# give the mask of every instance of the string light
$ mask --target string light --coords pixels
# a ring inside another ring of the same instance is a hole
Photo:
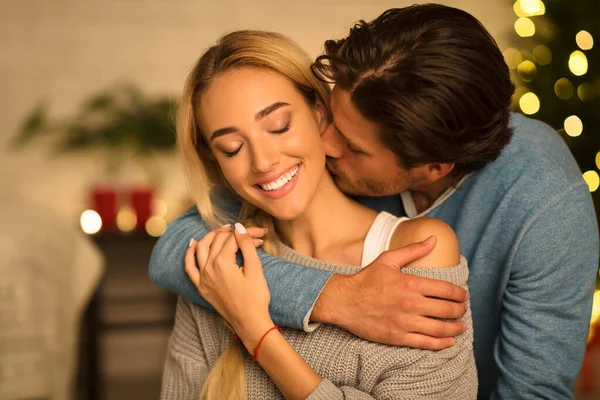
[[[157,237],[161,236],[167,228],[167,224],[165,220],[161,217],[157,216],[154,216],[149,218],[146,222],[145,227],[147,232],[150,236]]]
[[[524,114],[532,115],[538,112],[540,108],[540,102],[538,96],[531,92],[527,92],[519,100],[519,105]]]
[[[83,231],[88,234],[94,234],[101,230],[102,224],[102,220],[100,216],[96,211],[92,210],[85,210],[80,217],[80,224]]]
[[[583,124],[580,118],[574,115],[571,115],[565,119],[564,124],[564,129],[567,134],[572,137],[576,137],[580,136],[583,130]]]
[[[539,45],[534,48],[533,53],[534,59],[537,64],[542,65],[547,65],[551,63],[552,59],[552,54],[549,48],[543,45]]]
[[[591,170],[584,173],[583,172],[583,177],[587,184],[588,184],[590,192],[595,192],[598,188],[600,185],[600,177],[596,171]]]
[[[574,92],[574,88],[572,84],[569,79],[565,78],[561,78],[555,83],[554,88],[555,93],[557,97],[563,100],[567,100],[573,96]]]
[[[534,35],[536,30],[535,25],[529,18],[525,17],[521,17],[514,23],[514,28],[517,34],[522,37],[530,37]]]
[[[589,50],[593,48],[594,41],[593,38],[590,33],[584,30],[581,30],[576,36],[576,42],[580,49],[585,50]]]
[[[588,68],[588,63],[587,58],[583,52],[577,50],[572,52],[569,58],[568,64],[570,70],[573,74],[577,76],[581,76],[585,74]]]
[[[577,92],[579,99],[583,102],[587,103],[593,101],[595,97],[593,86],[589,83],[584,83],[578,86]]]
[[[507,48],[503,53],[504,58],[506,63],[510,69],[516,69],[517,67],[523,60],[521,53],[516,49],[514,48]]]
[[[535,16],[543,15],[545,12],[545,6],[543,2],[539,0],[518,0],[513,4],[513,9],[516,15],[520,17]]]
[[[530,61],[526,60],[519,64],[517,71],[522,81],[527,82],[531,82],[535,80],[537,73],[537,69],[534,63]]]
[[[124,207],[119,210],[116,219],[116,224],[119,229],[123,232],[130,232],[134,230],[136,226],[137,222],[137,217],[135,211],[130,207]]]

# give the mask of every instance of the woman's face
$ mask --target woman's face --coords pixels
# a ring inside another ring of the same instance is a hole
[[[290,81],[278,73],[266,70],[250,68],[241,68],[224,73],[216,78],[201,98],[199,114],[200,127],[219,164],[226,179],[238,195],[278,219],[289,220],[294,219],[306,210],[316,192],[326,171],[325,166],[325,155],[320,135],[327,126],[326,109],[321,105],[310,107],[301,94]]]

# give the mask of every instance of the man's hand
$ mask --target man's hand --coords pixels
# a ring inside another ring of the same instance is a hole
[[[423,349],[438,350],[453,346],[455,342],[453,337],[463,332],[467,328],[464,322],[448,322],[429,318],[454,319],[462,317],[466,311],[467,291],[451,283],[402,273],[401,268],[405,265],[428,254],[435,246],[435,237],[425,241],[383,253],[371,264],[352,276],[334,275],[328,282],[316,303],[311,316],[312,321],[328,323],[342,327],[362,338],[375,342]]]

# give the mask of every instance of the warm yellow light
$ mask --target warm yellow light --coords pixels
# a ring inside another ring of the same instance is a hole
[[[118,228],[123,232],[130,232],[134,230],[136,226],[137,222],[137,217],[135,211],[130,207],[124,207],[119,210],[117,215],[116,222]]]
[[[540,65],[547,65],[551,63],[552,59],[552,54],[549,48],[543,45],[537,45],[533,50],[533,54],[535,62]]]
[[[167,203],[165,200],[158,198],[154,198],[153,203],[153,214],[164,218],[166,215],[168,210]]]
[[[537,73],[537,69],[534,63],[530,61],[526,60],[519,64],[517,71],[519,76],[522,81],[527,82],[532,82],[536,77]]]
[[[561,78],[555,83],[554,88],[555,93],[561,100],[566,100],[572,97],[574,93],[574,88],[572,84],[569,79],[565,78]]]
[[[581,30],[576,36],[576,42],[579,47],[583,50],[589,50],[593,48],[593,44],[594,44],[593,38],[590,33],[584,30]]]
[[[88,234],[94,234],[101,230],[102,224],[102,220],[100,216],[96,211],[92,210],[85,210],[81,215],[80,220],[80,224],[83,231]]]
[[[580,136],[583,130],[583,124],[580,118],[574,115],[573,115],[566,118],[564,122],[564,127],[565,131],[568,135],[572,137],[576,137]]]
[[[582,102],[590,102],[594,100],[595,96],[593,86],[589,83],[584,83],[578,86],[577,92],[578,96]]]
[[[591,170],[584,173],[583,172],[583,177],[587,184],[588,184],[590,192],[593,192],[597,190],[600,185],[600,177],[596,171]]]
[[[600,152],[598,152],[595,158],[595,163],[598,169],[600,169]],[[600,275],[600,270],[599,273]]]
[[[587,71],[588,67],[588,63],[587,58],[583,52],[577,50],[572,52],[569,58],[568,64],[571,71],[574,75],[579,76],[584,75]]]
[[[535,33],[535,24],[529,18],[525,17],[521,17],[514,23],[514,28],[517,34],[522,37],[532,37]]]
[[[154,216],[148,219],[145,225],[146,230],[149,235],[154,237],[158,237],[162,235],[167,227],[167,223],[162,217]]]
[[[530,92],[525,94],[521,97],[519,101],[519,105],[524,114],[532,115],[538,112],[540,108],[540,102],[538,97],[534,93]]]
[[[507,48],[503,53],[504,58],[506,63],[510,69],[516,69],[517,67],[523,60],[521,53],[516,49],[514,48]]]
[[[591,323],[592,325],[600,321],[600,291],[596,291],[594,294],[593,298],[593,302],[591,318]]]
[[[529,15],[533,15],[541,11],[541,5],[539,0],[519,0],[520,6],[520,7],[523,11],[525,13]]]

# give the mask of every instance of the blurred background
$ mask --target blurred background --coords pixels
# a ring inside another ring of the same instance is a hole
[[[191,205],[174,144],[173,116],[185,76],[198,56],[226,31],[244,28],[275,30],[292,37],[312,56],[317,56],[325,39],[343,36],[357,19],[371,20],[388,8],[410,5],[415,1],[309,0],[299,1],[107,0],[97,3],[89,0],[0,0],[0,205],[0,394],[0,399],[158,399],[162,364],[173,316],[174,296],[150,284],[146,270],[152,247],[169,222]],[[600,180],[600,42],[600,2],[596,0],[490,0],[485,2],[458,0],[438,2],[464,9],[478,18],[498,41],[517,85],[513,109],[548,122],[560,132],[576,157],[597,205]],[[584,365],[576,390],[579,399],[600,398],[600,294],[597,293]]]

